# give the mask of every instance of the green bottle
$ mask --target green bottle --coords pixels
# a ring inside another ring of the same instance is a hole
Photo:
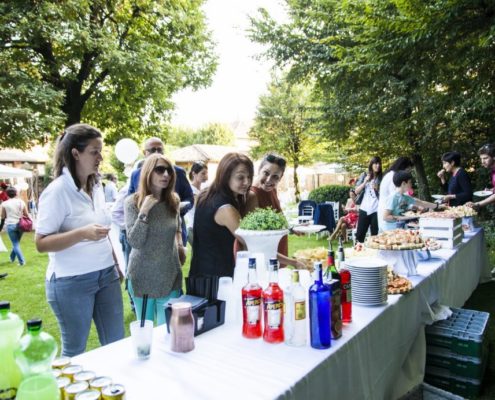
[[[49,334],[42,331],[42,323],[41,319],[32,319],[27,322],[27,332],[21,339],[14,353],[15,359],[23,374],[23,378],[17,394],[17,400],[59,400],[60,394],[55,377],[51,372],[51,364],[57,353],[58,347],[54,338]]]
[[[16,348],[18,341],[22,334],[24,322],[18,316],[10,311],[10,303],[7,301],[0,301],[0,390],[0,399],[15,399],[21,380],[21,372],[14,359],[14,349]]]

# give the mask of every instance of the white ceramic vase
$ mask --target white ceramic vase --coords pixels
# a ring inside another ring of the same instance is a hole
[[[264,231],[248,230],[240,229],[235,230],[235,234],[243,239],[247,247],[247,249],[252,256],[257,258],[257,275],[261,285],[264,286],[268,278],[267,273],[267,266],[270,258],[277,258],[277,253],[278,245],[282,237],[289,233],[288,229],[280,230],[270,230]]]

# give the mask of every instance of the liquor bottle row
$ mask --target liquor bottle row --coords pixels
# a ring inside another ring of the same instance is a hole
[[[314,262],[315,282],[310,286],[308,295],[299,281],[299,274],[297,270],[292,271],[292,284],[283,291],[278,284],[278,261],[274,258],[269,260],[269,283],[264,291],[258,282],[256,272],[256,259],[250,257],[248,267],[248,283],[242,289],[243,319],[242,333],[244,337],[252,339],[263,337],[266,342],[273,343],[284,342],[289,345],[296,346],[304,346],[307,342],[308,320],[309,324],[310,343],[313,348],[321,349],[330,348],[332,339],[340,338],[342,334],[342,322],[351,323],[352,304],[351,299],[351,279],[349,271],[342,268],[337,270],[334,260],[334,252],[329,248],[328,257],[328,263],[325,276],[321,262]],[[306,302],[309,298],[309,319],[306,314]],[[343,266],[343,250],[340,265]]]

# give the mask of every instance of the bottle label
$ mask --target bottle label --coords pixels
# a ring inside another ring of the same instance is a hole
[[[246,307],[247,320],[248,325],[256,325],[260,319],[260,310],[261,298],[257,297],[246,297],[245,302],[244,306]]]
[[[343,284],[342,289],[343,287],[342,297],[345,302],[350,302],[352,301],[351,288],[351,284],[350,282],[348,283]]]
[[[303,299],[303,301],[296,301],[294,304],[295,320],[302,320],[306,319],[306,303]]]
[[[0,399],[10,400],[14,400],[16,398],[17,390],[15,387],[11,387],[13,388],[0,389]]]
[[[265,309],[267,312],[267,326],[271,329],[276,329],[280,327],[282,319],[281,320],[283,309],[283,302],[279,301],[265,301]]]

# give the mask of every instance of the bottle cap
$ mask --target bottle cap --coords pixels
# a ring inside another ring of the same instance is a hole
[[[34,319],[31,319],[27,321],[27,326],[28,330],[33,330],[41,328],[42,322],[42,320],[38,318]]]
[[[295,271],[292,271],[292,282],[294,283],[298,283],[300,279],[299,276],[299,272],[297,270],[293,270]]]
[[[319,261],[315,261],[313,265],[314,269],[317,270],[321,270],[322,268],[322,263]]]
[[[276,271],[278,270],[278,260],[275,258],[270,258],[269,262],[269,266],[271,270]]]
[[[5,309],[10,310],[10,302],[8,301],[0,301],[0,310],[4,310]]]
[[[249,258],[248,265],[249,268],[256,268],[256,258]]]

